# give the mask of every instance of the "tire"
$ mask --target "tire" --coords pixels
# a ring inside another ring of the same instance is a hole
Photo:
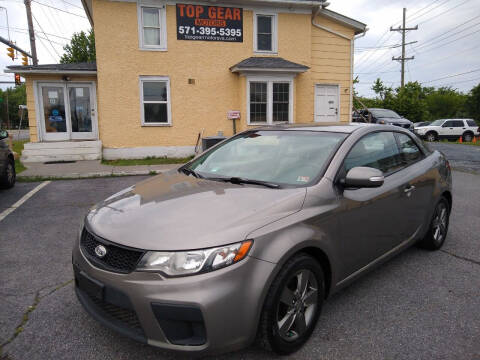
[[[10,160],[9,160],[0,175],[0,188],[7,189],[13,187],[15,183],[16,177],[15,166],[14,161]]]
[[[471,142],[473,139],[473,134],[469,132],[465,133],[464,133],[462,137],[463,137],[463,141],[467,142]]]
[[[262,311],[257,337],[257,343],[264,348],[281,355],[291,354],[301,348],[311,335],[319,318],[325,293],[324,284],[325,284],[323,271],[321,266],[315,259],[308,255],[301,253],[291,258],[282,268],[269,289]],[[303,290],[303,294],[299,294],[297,290]],[[306,283],[301,279],[307,279]]]
[[[422,247],[429,250],[436,250],[440,249],[443,245],[445,241],[447,235],[449,223],[450,209],[449,204],[446,198],[442,197],[436,206],[433,215],[428,232],[419,244]]]
[[[437,139],[437,134],[435,132],[431,131],[426,134],[426,140],[430,142],[436,141]]]

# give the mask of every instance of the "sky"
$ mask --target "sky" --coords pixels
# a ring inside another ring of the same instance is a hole
[[[390,59],[401,55],[401,33],[397,31],[389,31],[391,26],[397,27],[401,24],[403,7],[407,8],[407,27],[414,27],[418,24],[418,30],[407,31],[406,42],[417,42],[406,46],[406,57],[415,56],[414,60],[407,61],[405,77],[405,81],[419,81],[425,86],[450,86],[466,93],[480,81],[480,0],[330,0],[329,9],[365,23],[369,30],[365,36],[355,41],[355,74],[360,82],[355,86],[358,93],[363,96],[375,96],[371,88],[374,80],[379,77],[389,86],[396,87],[400,86],[400,63]],[[37,51],[40,64],[57,63],[63,52],[63,46],[67,44],[73,33],[91,28],[83,10],[80,0],[32,0],[32,10],[34,17],[34,27],[37,34]],[[23,0],[0,0],[0,35],[14,41],[22,48],[30,50],[25,9]],[[13,62],[6,54],[6,46],[1,45],[0,54],[0,65],[2,69],[12,64],[21,65],[21,57]],[[13,81],[13,74],[0,73],[0,81]],[[10,35],[7,29],[7,11]]]

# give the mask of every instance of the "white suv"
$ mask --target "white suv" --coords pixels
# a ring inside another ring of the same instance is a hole
[[[424,138],[428,141],[433,141],[443,139],[458,140],[461,136],[464,141],[469,142],[473,140],[474,136],[480,136],[479,127],[473,119],[442,119],[431,122],[429,125],[417,127],[414,131],[419,137]]]

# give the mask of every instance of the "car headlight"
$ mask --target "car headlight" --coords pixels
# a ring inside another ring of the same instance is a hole
[[[185,251],[165,252],[148,251],[142,258],[137,267],[137,271],[144,271],[161,272],[168,276],[182,276],[213,271],[236,263],[244,259],[247,255],[253,243],[252,239],[247,241],[241,242],[219,247],[206,249]]]

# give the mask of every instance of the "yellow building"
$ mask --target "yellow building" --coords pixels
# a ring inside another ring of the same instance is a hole
[[[116,0],[83,0],[84,8],[94,29],[96,40],[96,64],[76,64],[25,66],[12,66],[6,71],[19,73],[26,79],[31,141],[25,147],[23,161],[65,160],[135,158],[150,156],[180,157],[192,154],[199,136],[233,135],[233,121],[229,117],[240,116],[234,123],[237,131],[264,124],[327,122],[351,122],[354,38],[367,31],[364,24],[327,9],[323,1],[289,0],[232,0],[221,4],[213,1]]]

